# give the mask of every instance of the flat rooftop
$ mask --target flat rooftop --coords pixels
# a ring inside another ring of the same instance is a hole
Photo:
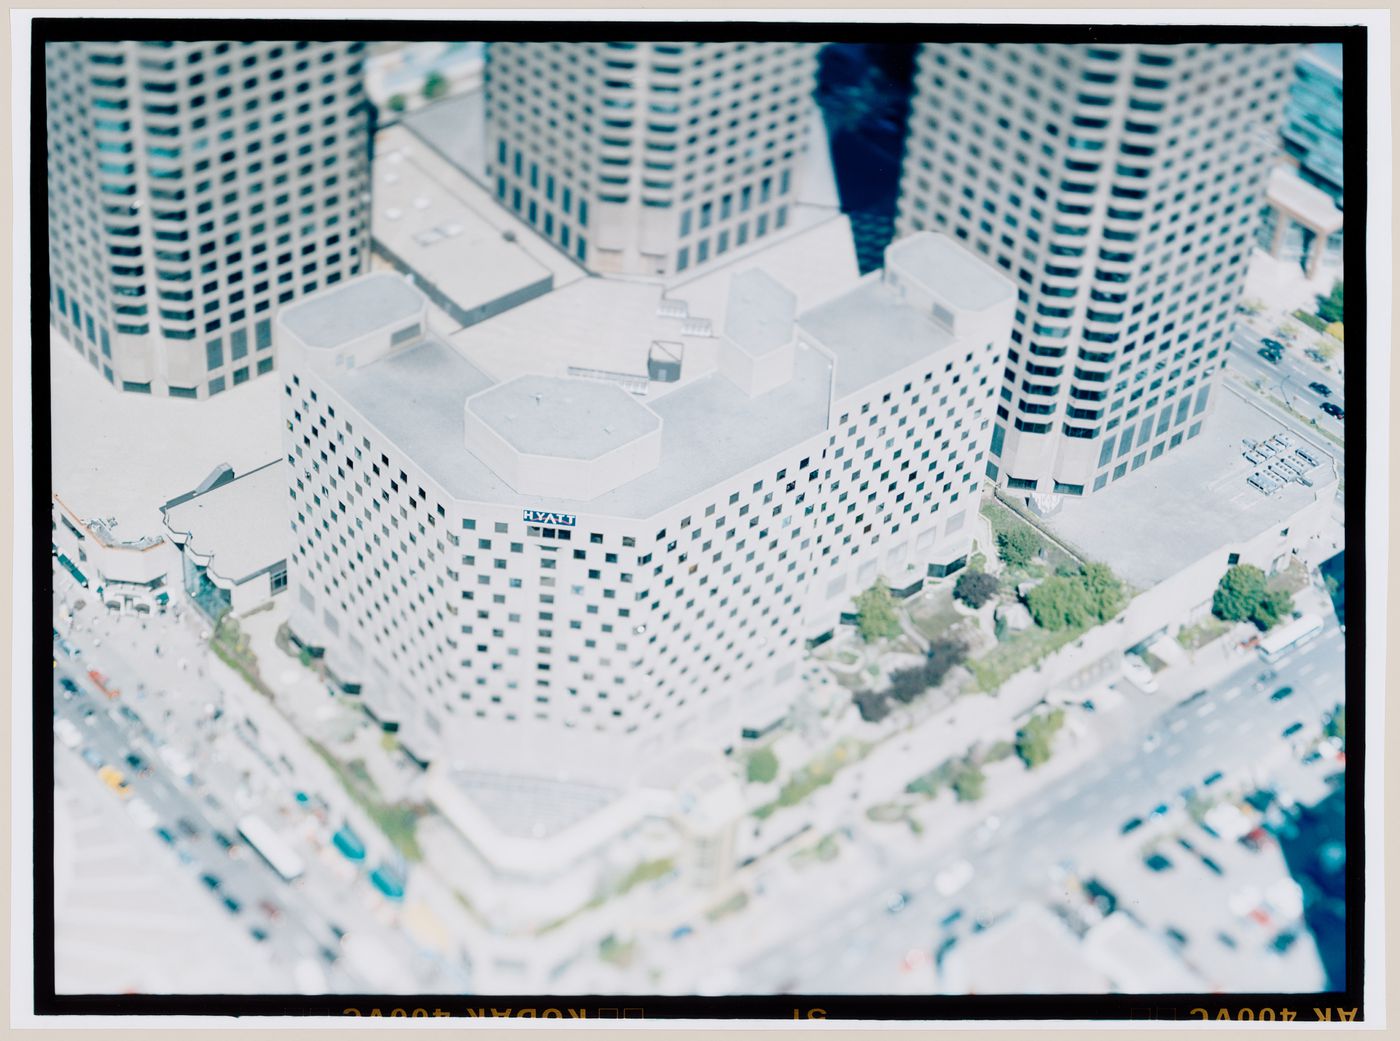
[[[170,508],[166,513],[166,523],[171,531],[187,535],[185,545],[200,555],[211,558],[207,568],[215,574],[232,582],[239,582],[269,568],[285,559],[290,541],[287,501],[288,471],[281,456],[256,470],[237,476],[231,481]]]
[[[932,313],[901,302],[893,289],[882,282],[878,271],[867,276],[857,288],[801,316],[800,328],[837,357],[835,399],[840,400],[864,387],[954,343],[954,336],[932,318]]]
[[[327,382],[445,490],[459,500],[643,519],[710,487],[825,429],[830,363],[815,351],[799,350],[795,379],[754,399],[714,372],[647,403],[662,422],[660,465],[652,471],[586,503],[520,495],[465,447],[465,399],[494,385],[493,378],[440,339],[431,336],[418,345],[361,368],[326,375]]]
[[[81,519],[110,518],[118,522],[114,534],[126,540],[165,535],[160,506],[196,487],[222,462],[241,474],[282,455],[282,380],[274,372],[205,400],[182,400],[121,392],[106,382],[74,348],[50,328],[54,345],[48,356],[36,351],[34,365],[49,364],[54,392],[50,398],[53,489]]]
[[[400,124],[378,134],[374,170],[372,233],[376,243],[460,308],[468,312],[525,293],[564,285],[587,276],[585,271],[498,204],[488,191]]]
[[[626,391],[612,383],[544,376],[522,376],[484,391],[470,399],[466,407],[520,453],[580,460],[595,459],[659,428],[661,420]]]
[[[1307,473],[1313,489],[1292,482],[1265,496],[1246,481],[1258,468],[1243,457],[1245,437],[1260,443],[1285,429],[1280,422],[1221,383],[1211,392],[1218,400],[1200,435],[1084,499],[1067,498],[1059,512],[1041,522],[1054,534],[1111,568],[1133,586],[1146,590],[1227,545],[1245,541],[1285,522],[1319,495],[1332,496],[1337,474],[1330,452],[1288,428],[1287,434],[1323,464]]]
[[[440,339],[432,334],[418,344],[354,370],[327,373],[328,383],[451,495],[460,500],[644,519],[709,489],[822,432],[827,426],[834,354],[839,397],[934,354],[954,338],[927,314],[899,302],[876,275],[853,284],[837,299],[797,318],[798,339],[792,380],[753,398],[715,370],[716,337],[695,330],[696,322],[717,335],[723,323],[692,306],[686,319],[666,307],[661,284],[591,277]],[[512,436],[523,450],[580,459],[613,446],[624,430],[599,431],[602,414],[627,425],[628,404],[640,431],[661,419],[661,463],[654,469],[587,502],[519,495],[465,446],[466,399],[496,385],[510,387],[480,398],[498,430],[506,417],[539,410],[536,393],[557,402],[568,422],[553,422]],[[645,406],[629,399],[615,379],[582,379],[584,373],[599,371],[645,377],[647,353],[656,341],[682,342],[686,350],[679,382],[646,382]],[[785,310],[804,289],[747,275],[743,281],[764,286]],[[812,328],[824,351],[804,343],[801,329]],[[735,315],[742,324],[772,311],[757,300],[756,316]],[[728,296],[728,279],[710,286]]]
[[[419,314],[423,306],[422,294],[398,278],[379,276],[357,279],[310,296],[280,311],[281,322],[304,343],[313,348],[333,348],[377,330],[397,325]]]
[[[1301,179],[1291,166],[1278,166],[1271,172],[1267,188],[1267,201],[1284,207],[1328,234],[1342,228],[1344,221],[1343,211],[1337,208],[1330,195]]]
[[[931,288],[957,308],[975,311],[984,310],[1011,297],[1016,291],[1015,285],[1000,272],[946,237],[907,236],[888,246],[886,256],[921,284]]]

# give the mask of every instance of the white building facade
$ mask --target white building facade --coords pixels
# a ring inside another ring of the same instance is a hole
[[[1088,495],[1195,436],[1212,407],[1211,394],[1226,363],[1226,351],[1291,69],[1292,47],[1248,44],[924,44],[918,60],[896,231],[943,230],[1007,272],[1019,284],[1015,327],[1000,392],[988,476],[1049,506],[1061,495]]]
[[[943,236],[920,235],[890,247],[886,268],[798,315],[795,295],[759,268],[730,278],[724,316],[714,322],[713,363],[641,398],[610,382],[546,374],[498,380],[426,330],[424,297],[396,276],[372,275],[287,309],[278,320],[279,348],[287,351],[286,405],[294,546],[289,556],[292,628],[304,644],[324,648],[329,669],[420,759],[468,757],[477,767],[621,783],[681,739],[721,749],[781,718],[795,691],[805,640],[832,628],[842,607],[883,570],[919,560],[941,568],[967,554],[1014,295],[1007,280]],[[675,304],[656,287],[655,337],[665,339]]]
[[[585,43],[496,41],[487,47],[486,106],[488,176],[500,201],[567,252],[598,273],[656,275],[677,274],[784,228],[796,196],[798,171],[806,149],[816,71],[816,44],[775,42],[621,42]]]
[[[278,306],[359,273],[368,251],[368,133],[361,81],[363,42],[56,42],[46,46],[50,323],[112,384],[123,391],[203,399],[272,370],[275,363],[271,322]]]

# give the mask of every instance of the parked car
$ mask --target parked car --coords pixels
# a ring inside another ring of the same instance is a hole
[[[88,765],[94,769],[99,769],[103,767],[104,762],[100,754],[90,747],[82,749],[81,755],[83,759]]]
[[[1285,686],[1276,690],[1271,696],[1271,701],[1278,702],[1287,698],[1293,694],[1294,690],[1291,686]]]
[[[1205,777],[1202,782],[1204,787],[1209,787],[1217,783],[1223,779],[1224,775],[1222,771],[1215,771]]]
[[[1159,873],[1168,870],[1172,867],[1172,861],[1161,853],[1157,852],[1153,852],[1144,861],[1145,865],[1151,870]]]
[[[1309,388],[1321,396],[1328,397],[1332,394],[1332,389],[1327,385],[1319,381],[1314,381],[1309,384]]]
[[[1282,737],[1287,738],[1291,737],[1303,729],[1303,722],[1294,722],[1282,731]]]
[[[907,908],[909,901],[909,894],[905,892],[895,892],[888,896],[885,903],[885,908],[888,914],[896,914]]]
[[[59,682],[61,687],[65,693],[65,698],[70,698],[77,693],[79,689],[74,681],[68,677],[66,676],[60,678]]]
[[[1141,827],[1144,823],[1142,818],[1135,816],[1126,821],[1121,828],[1121,834],[1125,835],[1130,833]]]
[[[1206,855],[1200,855],[1201,864],[1217,875],[1221,876],[1225,873],[1223,868],[1220,864],[1210,857]]]

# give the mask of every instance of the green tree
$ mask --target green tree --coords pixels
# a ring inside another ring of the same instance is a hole
[[[958,802],[974,802],[980,800],[985,793],[986,776],[978,764],[965,760],[956,771],[951,784]]]
[[[1260,630],[1269,630],[1281,620],[1291,615],[1294,609],[1294,604],[1291,596],[1286,590],[1276,589],[1265,589],[1252,615],[1252,620]]]
[[[1343,280],[1338,280],[1334,284],[1328,296],[1324,297],[1319,295],[1317,312],[1318,316],[1328,323],[1343,321]]]
[[[1016,734],[1016,753],[1031,770],[1049,760],[1053,749],[1053,738],[1063,725],[1064,719],[1064,709],[1056,708],[1049,713],[1033,717]]]
[[[1043,581],[1029,592],[1026,599],[1028,607],[1037,625],[1047,630],[1055,631],[1067,628],[1083,629],[1088,627],[1096,615],[1096,609],[1083,579],[1057,575]]]
[[[1105,622],[1116,616],[1123,608],[1126,598],[1122,583],[1107,565],[1100,563],[1089,563],[1084,566],[1081,572],[1082,580],[1098,621]]]
[[[974,609],[982,607],[996,595],[1000,588],[1000,583],[997,578],[983,571],[965,571],[958,579],[954,588],[953,595]]]
[[[407,98],[402,93],[396,93],[388,98],[387,102],[387,106],[392,112],[401,113],[407,110]]]
[[[998,532],[996,538],[998,553],[1002,560],[1010,567],[1025,568],[1042,548],[1042,541],[1031,527],[1018,525],[1005,531]]]
[[[447,92],[449,85],[447,78],[441,73],[435,70],[426,75],[422,90],[424,98],[431,101],[443,96]]]
[[[857,625],[862,640],[869,643],[882,638],[893,638],[900,634],[901,628],[895,612],[894,600],[884,580],[880,579],[869,589],[857,596],[855,602],[858,614]]]
[[[1212,612],[1218,617],[1227,621],[1242,621],[1252,619],[1255,615],[1266,590],[1266,576],[1262,570],[1252,565],[1240,564],[1229,568],[1220,581],[1213,597]]]
[[[779,760],[771,748],[764,747],[757,750],[749,757],[746,768],[747,779],[751,782],[764,784],[769,783],[776,779],[779,769]]]

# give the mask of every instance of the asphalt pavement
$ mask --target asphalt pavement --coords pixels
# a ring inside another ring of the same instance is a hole
[[[1233,332],[1229,368],[1246,378],[1261,380],[1271,393],[1283,400],[1305,417],[1316,418],[1320,426],[1339,435],[1344,431],[1344,421],[1329,416],[1320,409],[1321,403],[1329,401],[1345,409],[1344,382],[1334,374],[1324,372],[1304,357],[1304,347],[1287,346],[1279,363],[1269,362],[1258,353],[1264,337],[1242,323],[1237,324]],[[1310,388],[1315,381],[1331,388],[1331,395],[1322,395]]]

